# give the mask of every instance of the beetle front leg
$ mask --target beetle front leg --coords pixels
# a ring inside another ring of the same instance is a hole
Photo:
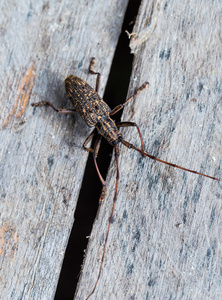
[[[110,117],[111,116],[115,114],[122,109],[123,109],[124,106],[137,95],[142,91],[147,88],[147,87],[149,84],[149,82],[146,82],[136,90],[134,94],[130,97],[122,104],[117,105],[110,113]]]

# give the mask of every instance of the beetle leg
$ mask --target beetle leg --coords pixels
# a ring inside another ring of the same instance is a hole
[[[137,124],[133,122],[118,122],[116,123],[117,127],[128,127],[135,126],[137,129],[138,133],[140,137],[141,143],[141,149],[144,153],[144,144],[142,136],[139,128]],[[143,156],[145,156],[144,154]]]
[[[97,130],[96,128],[95,128],[86,139],[83,144],[83,147],[86,151],[94,153],[94,151],[90,146],[88,149],[87,145],[92,139],[95,134]]]
[[[102,136],[100,135],[99,135],[96,140],[94,147],[93,157],[96,169],[100,180],[103,186],[107,185],[106,184],[99,170],[96,159],[97,159],[98,153],[100,147],[101,141]]]
[[[100,180],[103,186],[99,201],[102,202],[104,200],[106,193],[106,183],[103,178],[99,170],[96,159],[98,155],[99,150],[101,143],[102,136],[100,135],[99,135],[96,140],[94,147],[93,157],[95,166]]]
[[[123,109],[124,106],[138,94],[145,89],[146,89],[149,83],[147,82],[145,82],[142,86],[137,89],[135,93],[122,104],[118,105],[110,112],[110,116],[115,114],[122,109]]]
[[[96,127],[90,134],[85,141],[83,145],[83,148],[88,151],[93,153],[94,165],[95,163],[96,170],[98,174],[100,180],[103,186],[101,194],[100,199],[99,201],[101,202],[104,200],[106,192],[106,183],[103,178],[99,170],[96,159],[97,159],[98,154],[101,142],[101,140],[102,136],[100,134],[97,138],[94,147],[94,149],[86,147],[86,145],[90,142],[97,131]]]
[[[77,111],[74,109],[66,109],[58,108],[58,109],[53,106],[50,102],[42,101],[40,102],[30,104],[35,107],[48,106],[52,107],[56,112],[61,113],[74,113]]]
[[[94,74],[97,75],[96,86],[95,90],[98,94],[99,93],[100,85],[101,78],[101,74],[99,72],[95,72],[93,69],[95,64],[95,58],[93,57],[90,62],[89,71],[90,74]]]

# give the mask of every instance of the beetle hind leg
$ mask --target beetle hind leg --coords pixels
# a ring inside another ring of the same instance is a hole
[[[74,113],[77,111],[74,109],[69,109],[55,108],[50,102],[44,101],[39,102],[30,104],[34,107],[49,106],[55,110],[56,112],[61,113]]]

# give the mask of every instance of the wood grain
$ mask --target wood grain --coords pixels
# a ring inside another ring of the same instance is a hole
[[[1,56],[0,82],[1,88],[0,106],[1,112],[0,123],[1,127],[0,138],[0,197],[0,283],[1,299],[53,299],[70,231],[73,225],[75,209],[81,185],[88,153],[82,149],[82,145],[90,130],[78,115],[66,116],[57,114],[48,108],[35,109],[29,104],[45,100],[50,101],[57,107],[71,107],[65,94],[64,80],[67,75],[73,74],[82,78],[94,87],[96,78],[88,74],[88,68],[91,57],[97,56],[97,67],[103,74],[100,93],[102,96],[120,32],[127,4],[127,0],[113,1],[42,1],[34,2],[28,1],[1,1],[1,24],[0,28]]]
[[[157,163],[146,158],[142,158],[140,154],[121,145],[120,150],[120,178],[118,198],[109,237],[102,274],[96,290],[90,299],[218,299],[222,299],[221,276],[221,199],[221,183]],[[148,89],[136,97],[124,110],[122,121],[134,121],[139,125],[143,135],[146,151],[163,159],[222,179],[221,169],[222,129],[221,125],[222,115],[221,95],[222,83],[221,58],[221,23],[222,2],[202,1],[142,1],[140,9],[130,42],[131,49],[135,55],[129,95],[144,82],[148,80],[150,84]],[[101,206],[92,232],[81,278],[75,299],[84,299],[92,290],[98,274],[115,186],[115,163],[113,159],[107,178],[108,190],[106,200]],[[140,143],[136,130],[129,128],[121,130],[125,139],[139,147]]]

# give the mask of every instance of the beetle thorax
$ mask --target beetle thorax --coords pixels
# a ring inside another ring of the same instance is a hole
[[[116,125],[114,121],[108,116],[100,119],[101,120],[97,123],[95,127],[96,127],[99,133],[100,134],[113,146],[114,146],[123,138]]]

